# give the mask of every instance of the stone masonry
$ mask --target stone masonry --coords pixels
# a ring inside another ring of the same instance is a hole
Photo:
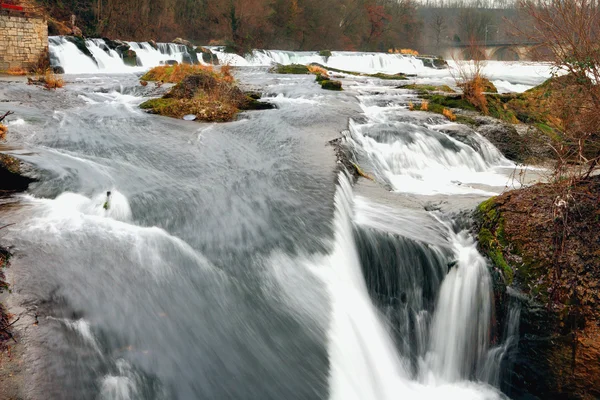
[[[40,57],[47,57],[48,51],[48,32],[47,23],[42,17],[34,17],[13,13],[8,13],[0,12],[0,71],[7,70],[10,68],[21,68],[27,70],[34,66],[39,61]]]

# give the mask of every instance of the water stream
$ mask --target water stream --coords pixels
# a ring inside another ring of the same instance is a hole
[[[322,91],[311,76],[270,75],[265,67],[248,66],[235,70],[238,80],[260,90],[278,109],[245,113],[235,123],[200,124],[144,114],[137,106],[150,94],[139,88],[137,69],[118,72],[118,59],[97,40],[90,47],[100,65],[87,65],[75,46],[53,38],[50,48],[67,72],[97,72],[93,75],[68,75],[66,88],[52,93],[16,83],[3,86],[0,93],[12,102],[11,153],[35,166],[39,179],[4,218],[16,223],[5,237],[17,252],[13,270],[15,299],[40,318],[38,329],[28,331],[28,358],[32,363],[32,399],[342,399],[372,400],[409,398],[498,399],[501,358],[513,343],[492,343],[493,297],[485,259],[477,251],[467,220],[448,210],[467,210],[487,196],[504,190],[514,166],[480,135],[469,131],[470,142],[447,133],[445,122],[430,114],[409,112],[405,104],[415,94],[374,78],[344,77],[344,93]],[[352,156],[374,179],[353,186],[326,142],[341,135]],[[377,66],[372,55],[334,55],[330,63],[346,64],[365,58],[365,68],[419,66],[417,59],[380,55]],[[184,49],[136,45],[144,68],[181,53]],[[296,62],[306,55],[262,51],[260,57]],[[107,190],[113,193],[109,210],[103,208]]]

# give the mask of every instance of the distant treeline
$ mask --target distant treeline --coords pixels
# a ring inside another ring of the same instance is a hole
[[[411,48],[433,54],[448,42],[494,39],[505,34],[503,17],[513,17],[516,12],[511,3],[505,0],[482,0],[476,4],[459,1],[436,0],[418,3],[412,0],[35,0],[55,21],[64,23],[50,26],[70,26],[71,15],[75,15],[76,24],[86,36],[97,36],[142,41],[153,39],[159,41],[171,41],[178,36],[197,43],[226,45],[239,53],[254,48],[301,50],[341,50],[386,51],[393,49]]]

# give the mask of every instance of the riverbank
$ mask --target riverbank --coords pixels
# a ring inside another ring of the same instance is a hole
[[[505,384],[515,395],[534,394],[543,398],[592,399],[600,396],[600,365],[597,361],[600,357],[600,300],[598,289],[600,278],[600,241],[597,234],[600,230],[600,177],[594,176],[580,181],[548,183],[511,191],[482,203],[476,214],[479,225],[478,239],[481,250],[490,257],[496,280],[495,296],[499,304],[499,321],[506,321],[510,297],[507,291],[509,287],[522,293],[520,339],[518,351],[512,357],[514,371],[506,377]]]

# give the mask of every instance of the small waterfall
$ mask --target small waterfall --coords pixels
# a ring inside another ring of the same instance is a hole
[[[118,51],[110,47],[104,39],[86,39],[81,42],[85,49],[80,48],[69,38],[61,36],[49,37],[49,48],[51,65],[63,67],[65,73],[74,74],[99,73],[125,73],[141,71],[160,65],[170,60],[180,63],[203,63],[194,55],[190,54],[186,46],[172,43],[158,43],[156,48],[147,42],[127,42],[131,50],[135,51],[137,58],[136,66],[127,65]]]
[[[398,54],[333,51],[330,57],[320,56],[319,52],[311,51],[256,50],[245,57],[234,54],[224,52],[218,47],[211,47],[212,51],[225,63],[238,66],[269,66],[275,64],[301,64],[305,65],[316,63],[337,69],[365,73],[375,73],[380,72],[393,74],[400,73],[415,73],[425,68],[422,61],[412,56]]]
[[[500,399],[504,396],[486,384],[473,380],[484,366],[488,348],[488,337],[491,318],[491,291],[484,258],[478,254],[471,238],[465,233],[455,234],[444,224],[432,217],[410,216],[404,224],[421,223],[410,228],[415,231],[434,233],[429,243],[419,243],[413,239],[377,232],[368,226],[357,225],[356,221],[378,220],[371,214],[365,215],[363,200],[354,197],[349,181],[345,176],[340,176],[338,190],[335,197],[335,241],[333,251],[323,263],[330,268],[316,270],[329,285],[333,306],[333,318],[329,332],[330,376],[330,399],[395,400],[399,398]],[[446,275],[448,260],[456,259],[456,266]],[[401,340],[409,341],[413,349],[406,349]],[[390,226],[396,226],[396,216],[392,216]],[[377,308],[372,305],[371,298],[378,304]]]
[[[395,191],[422,194],[461,194],[466,193],[495,194],[489,187],[505,187],[508,181],[505,168],[515,167],[513,163],[503,157],[501,153],[482,136],[473,131],[466,135],[452,135],[437,129],[427,121],[410,120],[406,107],[368,106],[363,103],[363,108],[369,119],[368,123],[360,124],[351,120],[345,140],[361,166],[370,169],[378,179],[387,184]],[[440,118],[436,116],[429,119]]]
[[[425,381],[432,378],[452,382],[471,378],[483,366],[490,342],[493,297],[491,282],[485,259],[477,250],[475,241],[465,231],[452,236],[453,249],[456,257],[456,267],[451,269],[445,279],[440,291],[432,324],[429,350],[426,356],[426,361],[429,371],[424,374]]]

